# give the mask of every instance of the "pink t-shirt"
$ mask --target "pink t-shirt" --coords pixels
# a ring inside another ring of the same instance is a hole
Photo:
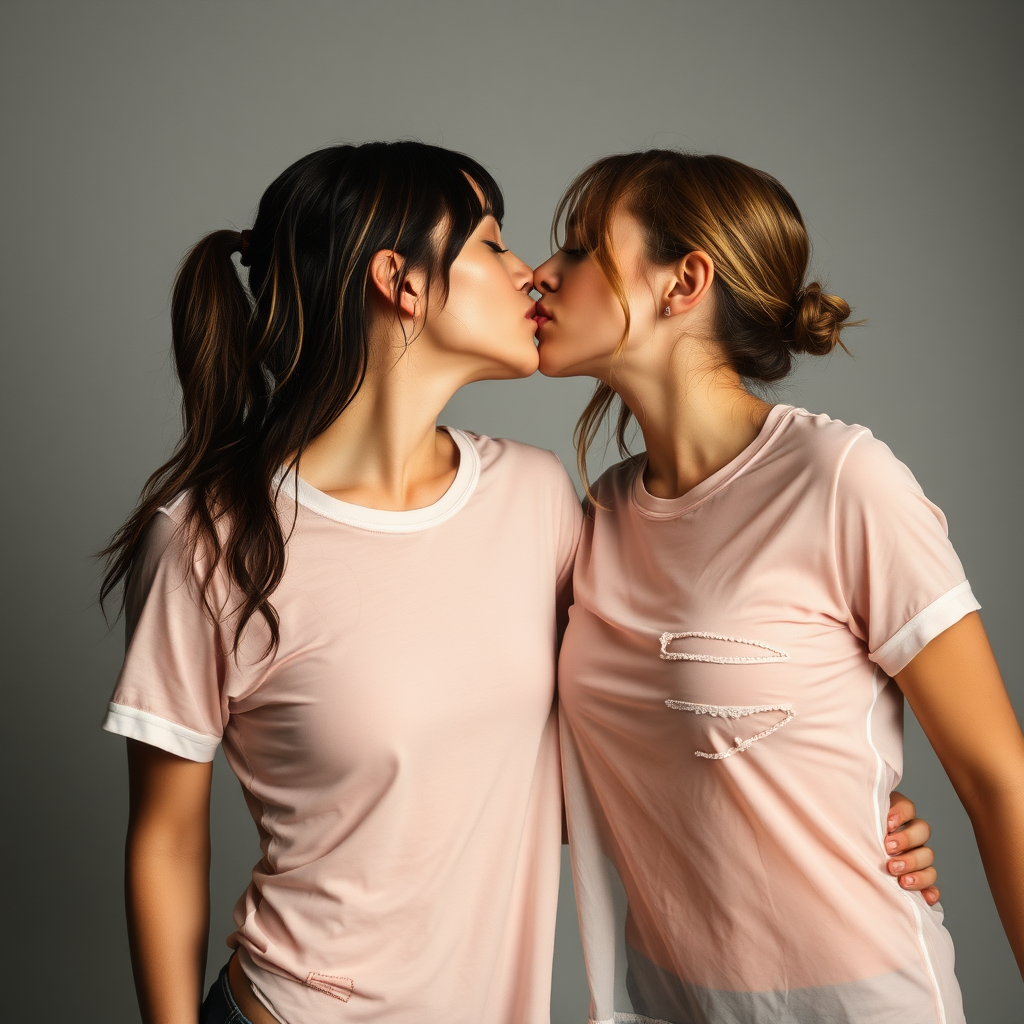
[[[644,458],[629,459],[602,476],[585,523],[575,569],[573,606],[559,664],[562,748],[571,851],[595,1021],[731,1022],[956,1024],[964,1020],[943,913],[885,873],[884,839],[890,792],[901,775],[903,697],[891,678],[933,638],[978,606],[947,536],[945,519],[887,447],[864,429],[786,406],[775,406],[756,440],[732,462],[677,500],[653,498],[643,487]]]
[[[103,727],[196,761],[210,761],[221,742],[258,828],[262,855],[235,910],[236,931],[228,938],[261,999],[286,1024],[371,1021],[375,1024],[547,1024],[561,840],[561,790],[553,696],[559,613],[565,613],[581,515],[573,484],[551,452],[451,430],[461,454],[457,476],[446,494],[431,507],[404,513],[347,505],[299,481],[297,519],[287,546],[287,571],[271,600],[280,617],[281,645],[272,657],[260,659],[267,636],[258,623],[247,631],[237,662],[230,654],[231,623],[215,628],[198,605],[196,583],[203,566],[187,564],[178,529],[181,505],[157,517],[129,589],[129,647]],[[296,512],[293,489],[280,503],[286,524]],[[213,598],[224,601],[224,579],[216,578]]]

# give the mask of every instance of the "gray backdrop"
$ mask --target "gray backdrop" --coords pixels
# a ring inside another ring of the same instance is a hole
[[[1,8],[3,412],[6,425],[3,754],[8,757],[3,905],[11,980],[4,987],[5,1017],[115,1023],[137,1020],[123,928],[121,877],[126,795],[123,744],[97,728],[120,660],[121,628],[108,633],[94,601],[99,570],[90,557],[129,512],[146,475],[164,458],[177,432],[177,404],[168,358],[168,294],[177,260],[199,234],[221,226],[247,227],[261,190],[296,157],[331,141],[414,137],[467,151],[492,168],[508,192],[507,241],[529,262],[546,258],[549,214],[568,177],[601,154],[657,144],[724,153],[768,170],[790,187],[811,225],[818,269],[870,322],[852,339],[853,354],[802,367],[778,397],[869,426],[892,446],[946,512],[1018,709],[1024,706],[1020,631],[1021,373],[1020,4],[989,2],[629,2],[269,2],[4,3]],[[944,897],[969,1017],[989,1024],[1019,1020],[1024,993],[986,887],[967,818],[917,727],[910,724],[905,787],[935,826]],[[526,382],[476,385],[455,396],[446,421],[550,447],[571,466],[571,427],[590,387],[536,377]],[[231,775],[217,762],[210,970],[222,963],[231,907],[257,855],[255,833]],[[586,999],[568,879],[561,904],[553,1006],[555,1024],[584,1021]]]

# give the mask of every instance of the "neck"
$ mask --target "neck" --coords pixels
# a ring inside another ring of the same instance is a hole
[[[681,496],[729,463],[756,438],[772,406],[747,392],[735,371],[722,366],[719,352],[699,345],[678,345],[666,365],[625,372],[612,383],[639,422],[648,454],[644,482],[650,494],[668,499]]]
[[[400,356],[375,361],[358,393],[341,415],[305,449],[301,457],[299,473],[307,483],[337,498],[368,507],[398,511],[424,507],[439,499],[451,484],[458,469],[458,451],[450,436],[437,430],[436,421],[445,404],[464,381],[442,375],[416,363],[415,345],[403,346]]]

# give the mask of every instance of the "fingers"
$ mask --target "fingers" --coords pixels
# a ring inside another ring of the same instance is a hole
[[[934,851],[926,846],[915,848],[888,859],[887,868],[893,875],[901,875],[924,868],[930,868],[934,862]]]
[[[887,820],[888,830],[892,831],[915,818],[916,810],[914,803],[897,791],[893,791],[890,795],[890,807]]]
[[[914,890],[922,890],[933,885],[937,877],[934,867],[934,853],[929,847],[921,847],[887,860],[886,867],[889,873],[900,878],[900,883],[903,888]]]
[[[921,870],[899,876],[899,883],[902,888],[911,891],[922,891],[933,887],[937,876],[935,869],[930,866]]]
[[[914,818],[894,831],[890,831],[885,840],[885,847],[887,854],[892,855],[925,845],[929,840],[931,833],[930,825],[923,819]]]
[[[898,876],[901,887],[911,891],[920,891],[928,904],[933,905],[940,899],[940,893],[934,884],[938,876],[933,866],[934,852],[926,845],[931,833],[930,827],[924,819],[911,818],[887,835],[885,841],[886,852],[890,855],[885,866],[891,875]],[[913,805],[897,794],[893,795],[898,798],[892,806]],[[894,816],[904,813],[900,810],[894,812]]]

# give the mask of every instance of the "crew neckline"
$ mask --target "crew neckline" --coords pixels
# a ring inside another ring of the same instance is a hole
[[[280,492],[304,507],[324,517],[346,525],[378,533],[405,534],[423,531],[438,525],[451,518],[466,504],[476,487],[480,473],[480,457],[475,445],[467,434],[459,429],[443,426],[459,450],[459,463],[454,480],[446,491],[436,502],[422,508],[406,510],[382,510],[343,501],[326,494],[282,467],[274,479],[280,486]]]
[[[786,418],[795,411],[795,407],[783,404],[776,404],[770,409],[765,421],[755,438],[742,451],[723,467],[680,496],[673,498],[661,498],[650,494],[642,481],[647,464],[646,454],[638,459],[630,494],[632,503],[640,513],[650,518],[673,518],[691,511],[734,480],[765,447],[773,437]]]

